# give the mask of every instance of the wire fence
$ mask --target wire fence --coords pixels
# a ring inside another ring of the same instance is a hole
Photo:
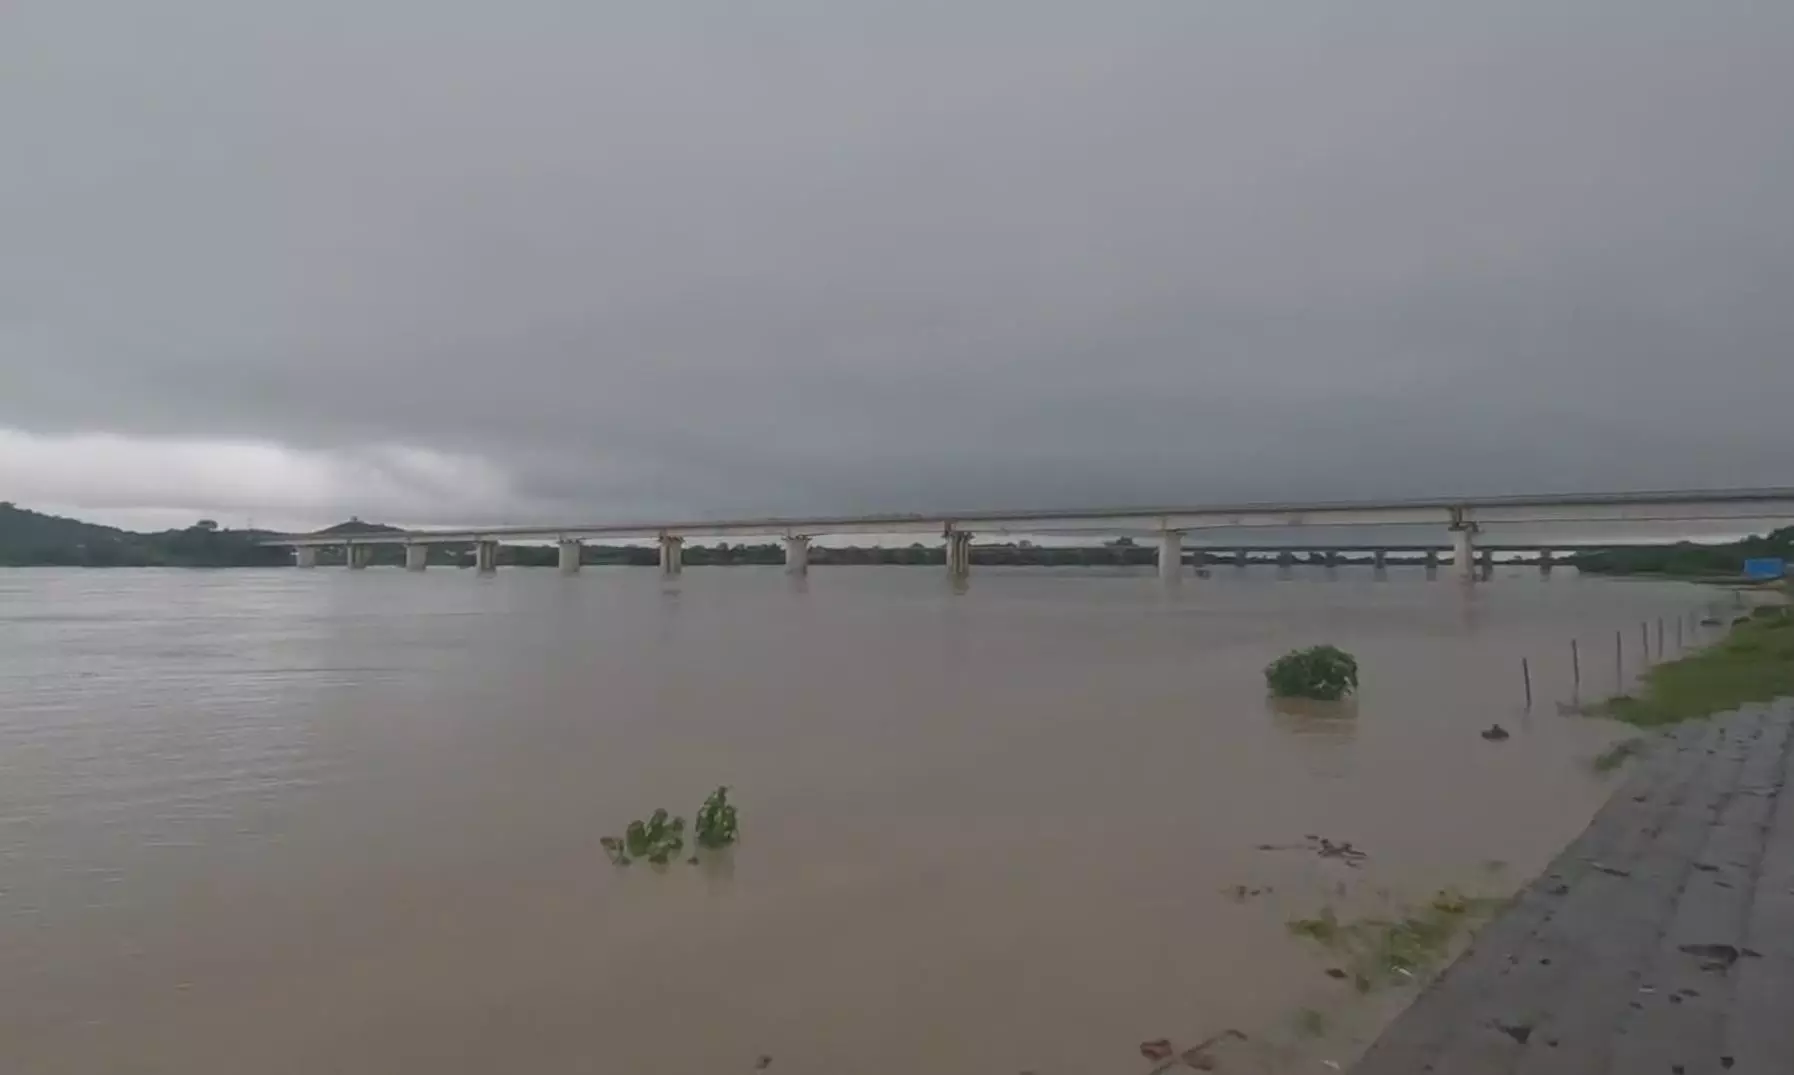
[[[1608,636],[1575,636],[1568,638],[1561,655],[1523,656],[1520,661],[1520,690],[1524,709],[1530,713],[1535,703],[1535,687],[1544,685],[1534,671],[1550,668],[1559,660],[1568,666],[1571,708],[1580,708],[1586,703],[1625,695],[1651,668],[1666,661],[1675,660],[1723,638],[1744,603],[1742,595],[1734,592],[1732,604],[1714,600],[1674,615],[1638,621],[1636,638],[1628,643],[1629,627],[1617,627],[1611,634],[1610,668],[1593,667],[1586,658],[1592,658],[1595,666],[1601,663],[1599,653],[1608,645]]]

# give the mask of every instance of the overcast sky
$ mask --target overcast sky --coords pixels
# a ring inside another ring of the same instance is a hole
[[[761,0],[309,0],[10,0],[0,5],[0,499],[131,526],[220,520],[302,528],[357,515],[408,524],[1794,484],[1794,2],[1509,0],[1501,3],[1219,0]]]

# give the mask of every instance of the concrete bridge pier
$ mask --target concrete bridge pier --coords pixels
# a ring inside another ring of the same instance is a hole
[[[784,539],[785,569],[787,574],[802,575],[807,573],[811,538],[806,535],[789,535]]]
[[[1474,558],[1475,554],[1474,531],[1470,524],[1460,524],[1452,529],[1454,574],[1462,581],[1469,582],[1475,579]]]
[[[662,575],[675,576],[681,574],[683,569],[683,551],[684,539],[678,536],[662,534],[659,539],[659,564]]]
[[[1549,576],[1552,572],[1554,565],[1554,552],[1548,548],[1540,551],[1540,571],[1542,575]]]
[[[372,553],[372,546],[351,544],[345,544],[345,564],[349,569],[356,570],[365,569],[371,561]]]
[[[1385,573],[1387,569],[1387,554],[1386,550],[1378,549],[1373,552],[1373,568],[1376,573]]]
[[[295,549],[296,565],[301,568],[316,568],[318,559],[318,549],[314,546],[300,546]]]
[[[1480,567],[1479,578],[1485,582],[1492,578],[1494,562],[1492,548],[1485,548],[1480,551]]]
[[[1235,566],[1241,569],[1247,568],[1249,561],[1249,554],[1246,549],[1242,548],[1235,551],[1234,558]]]
[[[558,542],[558,571],[564,575],[571,575],[580,571],[583,543],[577,540],[563,539]]]
[[[496,571],[498,563],[499,542],[481,539],[474,543],[474,567],[478,573],[489,574]]]
[[[970,559],[972,534],[964,531],[949,531],[946,540],[946,565],[949,576],[958,579],[969,575],[971,563]]]
[[[405,567],[407,571],[420,572],[425,570],[427,564],[428,546],[420,543],[410,543],[405,546]]]
[[[1161,534],[1158,556],[1158,570],[1161,579],[1168,582],[1180,581],[1182,570],[1182,532],[1168,530]]]

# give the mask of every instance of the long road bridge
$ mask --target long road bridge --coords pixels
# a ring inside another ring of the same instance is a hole
[[[1494,528],[1602,527],[1631,526],[1661,529],[1679,524],[1732,524],[1741,529],[1765,529],[1794,523],[1794,488],[1775,488],[1340,502],[1303,502],[1111,509],[1036,510],[515,526],[273,535],[262,544],[294,548],[297,566],[316,567],[318,548],[342,548],[349,568],[366,567],[374,545],[403,545],[408,569],[423,570],[430,545],[471,545],[478,570],[495,571],[501,541],[558,543],[560,570],[571,574],[579,569],[582,542],[594,539],[657,541],[661,571],[676,575],[683,567],[683,547],[688,538],[769,537],[784,541],[787,569],[797,574],[807,570],[810,541],[819,536],[924,534],[945,541],[947,572],[958,577],[970,572],[973,536],[1105,536],[1147,533],[1157,541],[1160,576],[1172,581],[1183,576],[1185,537],[1200,542],[1205,532],[1340,527],[1437,526],[1459,577],[1473,579],[1479,536]],[[1533,540],[1510,546],[1491,536],[1484,544],[1485,555],[1495,548],[1544,552],[1588,544],[1579,540],[1552,547]],[[1366,551],[1431,550],[1436,547],[1400,544],[1355,546]]]

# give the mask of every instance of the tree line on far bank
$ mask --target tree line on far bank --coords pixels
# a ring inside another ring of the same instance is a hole
[[[1687,541],[1663,545],[1628,545],[1572,555],[1567,562],[1581,571],[1600,574],[1647,574],[1681,577],[1719,577],[1740,575],[1746,560],[1766,558],[1794,559],[1794,527],[1784,527],[1764,535],[1747,537],[1739,541],[1720,544],[1697,544]]]

